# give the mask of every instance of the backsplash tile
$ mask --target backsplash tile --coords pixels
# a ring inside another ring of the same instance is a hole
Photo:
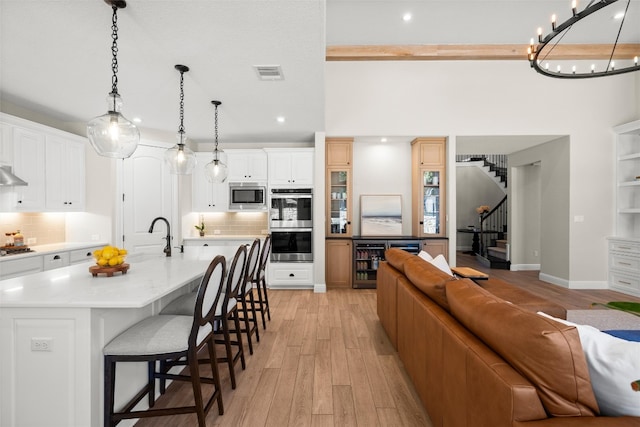
[[[0,243],[5,244],[6,238],[5,233],[12,232],[19,230],[24,237],[25,244],[31,246],[65,242],[65,234],[66,218],[64,213],[0,213]],[[36,238],[36,244],[28,243],[30,238]]]
[[[205,224],[205,233],[208,235],[214,235],[214,230],[219,230],[221,235],[262,235],[268,228],[267,212],[228,212],[226,213],[219,213],[201,214]],[[198,234],[197,230],[193,229],[194,236]]]

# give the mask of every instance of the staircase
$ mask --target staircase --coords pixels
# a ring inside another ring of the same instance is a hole
[[[504,191],[505,195],[501,202],[482,218],[480,222],[480,248],[476,256],[477,260],[488,268],[510,270],[510,256],[507,232],[508,226],[507,198],[506,194],[507,178],[507,155],[466,154],[468,155],[456,155],[456,162],[472,162],[482,169],[493,178],[496,183]]]

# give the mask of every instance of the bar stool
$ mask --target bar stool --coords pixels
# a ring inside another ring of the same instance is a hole
[[[212,320],[214,334],[223,337],[213,340],[217,344],[223,344],[225,348],[225,356],[216,358],[217,363],[227,363],[229,370],[232,389],[236,389],[236,382],[234,366],[240,359],[243,371],[246,367],[242,340],[241,338],[242,330],[239,323],[239,317],[237,307],[240,289],[244,282],[247,253],[246,245],[239,245],[227,274],[227,281],[222,291],[222,295],[217,304],[215,314]],[[160,315],[172,315],[193,316],[193,307],[192,303],[194,293],[189,293],[176,298],[161,311]],[[164,361],[161,369],[166,371],[176,365],[185,364],[181,360]],[[164,392],[164,384],[161,380],[161,392]],[[236,337],[235,341],[231,339],[232,332]],[[232,349],[234,345],[237,349],[234,354]],[[233,322],[233,328],[229,323]]]
[[[224,413],[220,383],[216,358],[212,321],[219,302],[225,278],[226,262],[223,256],[216,256],[209,265],[199,287],[193,310],[193,316],[170,315],[149,317],[135,324],[110,341],[103,349],[104,359],[104,426],[113,427],[123,419],[142,418],[191,413],[196,413],[199,427],[206,427],[205,418],[214,401],[217,401],[219,415]],[[148,365],[148,381],[146,386],[126,404],[121,412],[114,411],[116,367],[116,362],[140,362],[145,360]],[[157,378],[190,381],[192,385],[195,405],[191,406],[184,406],[159,409],[153,409],[155,402],[155,382]],[[189,374],[171,374],[156,370],[156,361],[175,360],[186,357],[185,363],[189,366]],[[208,359],[211,370],[211,377],[203,377],[200,373],[198,353],[206,347],[208,351]],[[213,394],[204,404],[201,383],[214,384]],[[149,410],[134,410],[135,406],[143,399],[147,394]]]
[[[250,354],[253,354],[253,346],[251,336],[255,334],[258,342],[260,341],[257,314],[254,296],[252,289],[253,279],[258,263],[258,259],[260,252],[260,239],[255,239],[249,252],[245,274],[244,282],[239,295],[240,309],[240,321],[244,323],[244,327],[242,331],[247,337]]]
[[[259,263],[258,268],[251,282],[256,286],[258,299],[256,307],[256,311],[259,311],[262,319],[263,329],[266,329],[265,312],[266,312],[269,321],[271,320],[268,296],[267,292],[266,273],[266,266],[268,262],[271,248],[271,236],[270,234],[266,236]]]
[[[243,371],[246,367],[242,338],[242,331],[239,320],[238,303],[239,293],[245,279],[245,268],[247,256],[246,245],[241,245],[238,249],[228,273],[226,287],[223,298],[219,303],[215,313],[214,320],[219,326],[213,333],[218,336],[222,335],[222,339],[215,339],[215,343],[220,344],[224,344],[226,352],[226,356],[217,358],[217,362],[222,363],[226,362],[228,364],[232,389],[236,389],[236,379],[234,365],[240,360]],[[231,333],[235,333],[235,341],[231,337]],[[232,345],[236,347],[235,354],[232,350]],[[233,322],[233,327],[229,327],[231,322]]]

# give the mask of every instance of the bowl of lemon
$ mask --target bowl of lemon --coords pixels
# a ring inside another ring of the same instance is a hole
[[[94,277],[100,273],[104,273],[110,278],[115,272],[121,272],[125,275],[130,265],[125,262],[127,250],[123,248],[119,248],[115,246],[107,245],[100,249],[96,249],[93,254],[96,264],[89,269]]]

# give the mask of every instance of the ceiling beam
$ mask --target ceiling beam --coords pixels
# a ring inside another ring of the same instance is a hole
[[[425,61],[444,60],[527,60],[527,51],[528,45],[518,44],[488,44],[484,45],[344,45],[328,46],[326,50],[326,61],[370,61],[393,60],[421,60]],[[609,59],[611,52],[611,44],[575,44],[571,45],[556,45],[548,59],[563,59],[582,60]],[[616,48],[614,59],[632,58],[640,54],[640,44],[619,44]]]

